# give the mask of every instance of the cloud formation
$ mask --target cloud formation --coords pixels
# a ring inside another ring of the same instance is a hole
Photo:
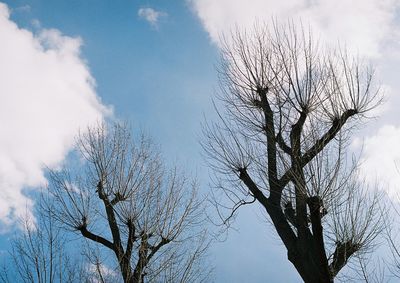
[[[352,1],[342,0],[312,0],[287,0],[283,1],[265,0],[221,0],[217,1],[211,0],[187,0],[200,19],[204,27],[209,34],[213,42],[219,44],[220,33],[227,33],[237,25],[242,28],[251,28],[256,20],[263,22],[270,22],[273,17],[283,22],[289,19],[300,20],[307,26],[310,24],[314,32],[326,40],[335,43],[339,40],[341,43],[345,43],[347,47],[357,52],[361,55],[377,57],[381,55],[385,44],[398,30],[393,23],[397,9],[400,5],[399,0],[356,0]]]
[[[162,17],[164,17],[168,15],[164,12],[155,10],[155,9],[147,7],[148,8],[140,8],[138,11],[138,16],[143,19],[147,21],[152,27],[156,28],[158,27],[159,19]]]
[[[384,125],[379,129],[377,133],[366,138],[364,142],[364,154],[361,163],[361,170],[367,174],[363,174],[367,182],[373,185],[378,184],[382,189],[386,189],[392,197],[398,197],[398,193],[400,189],[400,126],[397,127],[393,125]]]
[[[111,110],[102,104],[95,91],[95,82],[85,62],[80,55],[81,39],[66,36],[56,29],[42,29],[35,34],[28,30],[20,28],[10,19],[10,11],[5,4],[0,3],[0,147],[0,226],[3,230],[9,225],[13,224],[16,219],[30,211],[33,203],[23,192],[24,188],[42,186],[46,181],[42,171],[45,165],[54,168],[62,162],[74,142],[74,137],[79,129],[100,120],[106,115],[111,114]]]

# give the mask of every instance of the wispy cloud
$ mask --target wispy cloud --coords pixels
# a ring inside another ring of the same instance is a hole
[[[392,197],[396,198],[400,189],[400,149],[399,145],[400,141],[400,126],[388,125],[383,125],[377,132],[377,133],[366,138],[362,143],[363,149],[363,156],[360,168],[364,178],[372,185],[379,183],[379,188],[387,190]],[[361,144],[361,141],[356,139],[353,144],[360,146],[357,143]]]
[[[99,262],[97,265],[91,263],[87,265],[87,273],[89,276],[90,282],[96,283],[105,282],[103,281],[110,282],[118,282],[123,278],[118,278],[120,277],[118,273],[113,269],[104,264]],[[103,279],[108,279],[106,280],[101,280]]]
[[[23,188],[40,186],[46,183],[43,169],[44,165],[55,168],[63,161],[71,147],[78,130],[96,122],[111,113],[110,109],[103,105],[95,90],[95,82],[84,60],[80,55],[81,39],[66,36],[56,29],[39,29],[35,34],[28,30],[20,28],[9,18],[10,14],[8,7],[4,4],[0,3],[0,122],[1,135],[0,142],[0,231],[8,225],[13,225],[18,217],[25,215],[33,207],[33,202],[23,192]]]
[[[14,9],[17,11],[22,12],[30,12],[31,10],[31,6],[29,5],[24,5],[20,6]]]
[[[138,16],[143,19],[147,21],[152,27],[157,28],[158,28],[158,26],[160,18],[168,16],[167,15],[167,13],[160,11],[158,11],[152,8],[147,7],[145,8],[140,8],[138,11]]]

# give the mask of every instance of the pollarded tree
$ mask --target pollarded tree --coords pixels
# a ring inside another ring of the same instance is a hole
[[[234,32],[225,42],[222,52],[222,62],[220,71],[221,92],[218,97],[222,103],[216,106],[220,122],[205,125],[205,139],[203,145],[211,165],[217,173],[218,185],[232,202],[231,210],[224,220],[228,220],[239,207],[257,201],[264,209],[288,252],[288,258],[305,282],[331,282],[353,255],[361,255],[373,247],[375,237],[382,231],[378,207],[378,195],[368,193],[358,181],[357,166],[351,164],[345,153],[349,137],[355,125],[380,103],[379,90],[373,86],[373,71],[343,51],[332,51],[321,48],[314,42],[310,32],[297,28],[292,24],[281,26],[275,24],[272,30],[258,26],[251,32]],[[220,207],[226,208],[226,203],[216,200]]]
[[[85,133],[80,135],[77,141],[77,151],[82,162],[77,162],[78,168],[71,167],[49,173],[49,191],[52,197],[50,210],[53,218],[64,227],[77,233],[101,249],[100,255],[110,253],[114,258],[124,282],[130,283],[145,282],[203,282],[209,275],[208,264],[198,264],[204,256],[208,243],[205,238],[203,205],[197,194],[197,185],[184,176],[175,168],[171,170],[166,169],[156,148],[148,138],[141,136],[138,140],[134,140],[126,126],[116,124],[111,127],[103,125],[90,129]]]

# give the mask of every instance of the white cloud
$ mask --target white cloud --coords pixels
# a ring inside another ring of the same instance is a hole
[[[355,0],[351,1],[345,0],[287,0],[283,1],[265,0],[188,0],[193,9],[200,19],[204,27],[209,34],[213,42],[219,44],[220,33],[227,33],[236,25],[242,28],[251,28],[255,20],[269,22],[273,17],[281,21],[289,19],[301,19],[305,25],[310,24],[315,32],[320,36],[333,43],[339,41],[352,50],[364,56],[381,56],[385,44],[397,30],[393,24],[396,10],[400,5],[399,0]]]
[[[96,283],[107,282],[120,281],[119,274],[114,270],[102,263],[98,263],[97,267],[95,264],[91,263],[87,265],[87,272],[89,276],[90,282]],[[106,280],[100,280],[102,279],[100,278],[104,279]]]
[[[9,10],[5,4],[0,3],[0,224],[12,225],[17,217],[23,215],[32,208],[33,202],[22,193],[23,188],[40,186],[46,182],[43,173],[43,166],[56,167],[65,157],[73,143],[77,130],[102,119],[106,115],[111,114],[111,110],[102,104],[95,92],[95,82],[85,62],[80,56],[81,39],[69,37],[54,29],[40,29],[36,35],[28,30],[19,28],[9,17]]]
[[[168,15],[164,12],[155,10],[155,9],[147,7],[148,8],[140,8],[138,11],[138,16],[143,19],[147,21],[149,24],[155,28],[159,27],[158,26],[159,18],[164,17]]]
[[[379,129],[377,133],[365,139],[364,144],[364,153],[363,158],[361,161],[361,170],[362,174],[366,179],[368,183],[373,184],[377,183],[389,192],[389,194],[393,196],[398,194],[400,189],[400,128],[392,125],[385,125]]]

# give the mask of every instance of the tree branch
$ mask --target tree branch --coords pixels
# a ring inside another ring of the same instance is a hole
[[[119,202],[124,200],[127,198],[125,197],[121,194],[118,192],[116,192],[114,197],[110,203],[113,206]]]
[[[323,227],[321,221],[323,214],[321,213],[324,208],[323,207],[322,199],[318,196],[315,196],[308,198],[307,203],[309,207],[310,211],[310,215],[312,227],[313,236],[314,242],[315,240],[317,254],[319,258],[318,261],[319,270],[324,277],[324,281],[330,282],[330,274],[328,266],[328,262],[326,254],[325,249],[323,234]]]
[[[282,136],[281,132],[278,132],[278,133],[275,140],[276,140],[276,141],[281,149],[286,153],[290,155],[292,154],[292,150],[291,149],[285,142]]]
[[[154,247],[150,247],[151,251],[151,253],[149,254],[147,258],[147,262],[151,261],[150,260],[159,249],[170,242],[172,240],[170,240],[166,238],[162,237],[161,241],[155,246]]]
[[[355,109],[351,109],[344,112],[340,118],[333,121],[331,128],[303,155],[301,159],[301,164],[303,168],[306,165],[332,140],[340,130],[349,118],[357,114],[358,113]],[[279,180],[279,186],[283,188],[288,184],[288,182],[292,180],[294,172],[292,167],[285,172]]]
[[[97,186],[97,190],[99,197],[103,202],[106,211],[107,219],[111,232],[113,240],[114,246],[114,251],[116,254],[119,259],[124,253],[121,241],[120,233],[115,216],[114,210],[112,205],[108,199],[108,198],[104,192],[103,182],[100,180]]]
[[[81,232],[82,236],[83,236],[91,240],[99,243],[112,250],[116,249],[115,248],[114,244],[110,242],[110,241],[106,239],[87,230],[87,228],[86,224],[84,224],[76,229]]]
[[[358,113],[357,110],[351,109],[349,109],[342,114],[340,118],[334,120],[330,129],[303,155],[301,162],[303,167],[304,166],[309,162],[328,144],[336,135],[341,129],[346,122],[350,117],[355,115]]]
[[[137,263],[133,272],[133,278],[134,280],[138,280],[137,282],[144,282],[139,280],[141,279],[139,278],[143,278],[145,275],[144,270],[148,264],[150,260],[157,252],[160,248],[170,242],[170,240],[166,238],[162,237],[160,242],[155,246],[153,246],[149,245],[148,240],[152,235],[153,234],[148,234],[142,233],[141,236],[141,242],[140,247],[138,253],[139,254]],[[149,252],[150,249],[150,254]]]
[[[257,94],[260,96],[262,109],[263,109],[265,124],[265,131],[267,138],[267,149],[268,171],[268,177],[270,188],[271,197],[271,201],[275,203],[279,203],[281,196],[281,192],[277,187],[277,158],[276,154],[277,152],[275,136],[274,119],[273,112],[271,108],[267,98],[268,88],[263,88],[259,87],[257,90]]]
[[[307,118],[308,112],[306,108],[300,112],[300,115],[297,121],[292,127],[290,134],[290,139],[292,152],[291,157],[291,167],[295,176],[292,180],[295,187],[296,215],[296,221],[298,233],[298,239],[305,244],[308,242],[307,236],[309,233],[307,218],[307,207],[306,202],[307,198],[305,189],[306,187],[306,183],[303,170],[301,163],[301,136],[303,129],[304,124]]]
[[[335,251],[333,255],[333,260],[329,267],[330,271],[333,276],[333,277],[337,275],[342,268],[344,267],[348,260],[353,254],[359,250],[359,245],[355,244],[350,240],[344,243],[338,242],[337,241]]]
[[[239,177],[247,187],[256,199],[266,208],[268,205],[268,200],[263,193],[259,190],[257,186],[248,174],[246,168],[242,168],[240,169],[239,170]]]
[[[127,245],[126,249],[125,256],[127,259],[130,259],[132,254],[133,245],[137,238],[135,235],[135,229],[136,231],[134,224],[133,224],[131,219],[128,219],[127,225],[128,227],[128,234]]]
[[[273,223],[278,233],[289,252],[292,253],[297,248],[295,247],[296,241],[296,236],[290,226],[282,210],[280,205],[276,205],[267,198],[265,196],[258,188],[257,186],[248,174],[246,169],[244,168],[239,170],[240,174],[239,178],[241,179],[256,199],[263,205],[267,212],[270,216]]]

